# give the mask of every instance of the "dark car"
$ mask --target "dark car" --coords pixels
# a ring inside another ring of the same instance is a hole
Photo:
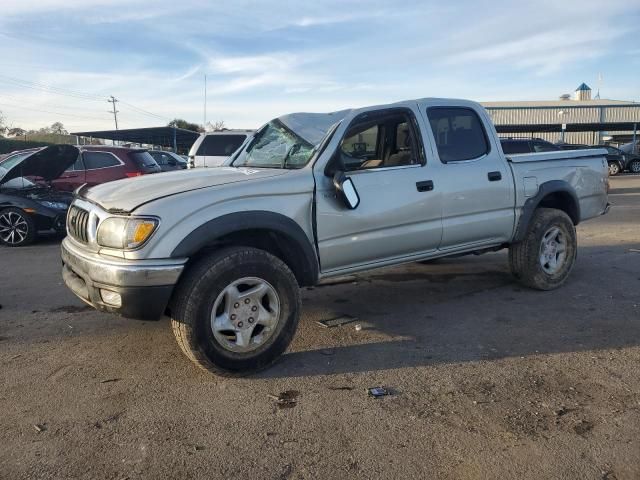
[[[170,171],[174,170],[187,169],[187,161],[179,155],[175,153],[166,151],[156,150],[149,150],[149,153],[160,167],[162,171]]]
[[[66,145],[55,145],[35,152],[7,168],[0,164],[0,244],[16,247],[31,244],[41,233],[64,233],[66,213],[73,198],[72,193],[56,191],[51,183],[70,166],[75,162],[78,156],[78,148]]]
[[[91,186],[115,180],[159,172],[162,170],[147,150],[141,149],[107,146],[76,146],[77,160],[58,178],[52,182],[56,189],[67,191],[72,191],[86,183]]]
[[[625,170],[627,167],[627,158],[623,152],[617,148],[606,145],[596,145],[570,144],[563,143],[558,145],[558,147],[563,150],[597,149],[606,149],[607,151],[606,158],[608,163],[610,176],[614,176]]]
[[[545,140],[534,138],[531,139],[527,138],[501,138],[500,141],[505,155],[516,154],[534,153],[554,151],[558,151],[560,149],[555,145]]]
[[[625,152],[618,148],[608,145],[603,146],[599,146],[596,148],[604,148],[608,151],[607,158],[608,162],[610,162],[609,167],[611,176],[624,171],[629,171],[633,173],[640,173],[640,157]],[[616,162],[620,168],[619,172],[613,173],[611,171],[611,162]]]

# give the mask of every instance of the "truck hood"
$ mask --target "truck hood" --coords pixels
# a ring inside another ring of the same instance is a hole
[[[289,170],[279,169],[251,168],[221,167],[217,168],[182,170],[148,175],[109,182],[88,188],[84,187],[78,192],[79,196],[99,205],[106,210],[119,213],[130,212],[142,205],[157,199],[195,190],[209,188],[239,182],[253,181],[285,174]]]

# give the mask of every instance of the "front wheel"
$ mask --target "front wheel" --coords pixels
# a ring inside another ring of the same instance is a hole
[[[612,162],[608,164],[609,171],[609,175],[611,176],[615,176],[619,174],[621,170],[620,165],[616,162]]]
[[[239,376],[263,369],[271,364],[285,351],[292,339],[298,324],[301,300],[298,285],[293,274],[284,262],[267,252],[250,247],[234,247],[221,250],[201,260],[191,268],[181,280],[171,303],[172,329],[179,345],[185,355],[202,368],[223,376]]]
[[[27,245],[33,243],[36,237],[36,230],[35,223],[27,213],[20,209],[13,207],[0,211],[0,243],[12,247],[18,247]]]
[[[640,159],[636,159],[638,160],[633,160],[629,165],[629,171],[633,173],[640,173]]]
[[[541,290],[551,290],[559,287],[565,282],[575,262],[577,251],[577,239],[574,225],[570,218],[565,212],[550,208],[538,208],[534,214],[527,235],[521,242],[509,246],[509,261],[512,274],[528,287]]]

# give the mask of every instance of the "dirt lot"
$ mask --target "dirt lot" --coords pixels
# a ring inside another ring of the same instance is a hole
[[[640,176],[612,179],[611,214],[579,226],[579,259],[568,284],[558,291],[543,293],[522,288],[509,277],[504,253],[392,268],[304,291],[304,316],[293,346],[275,367],[257,376],[240,380],[216,378],[193,367],[176,346],[167,321],[137,322],[99,313],[85,307],[61,284],[58,241],[48,241],[23,249],[0,248],[0,413],[0,478],[154,478],[436,478],[440,479],[501,478],[638,479],[640,471]],[[344,314],[358,316],[362,331],[351,324],[331,329],[320,328],[314,321]],[[379,385],[391,388],[393,395],[380,399],[367,398],[365,388]],[[271,396],[290,391],[296,402],[281,409]]]

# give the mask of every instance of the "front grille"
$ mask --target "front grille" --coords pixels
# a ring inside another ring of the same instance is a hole
[[[81,242],[88,243],[88,230],[89,212],[76,206],[71,206],[67,219],[67,228],[70,235]]]

